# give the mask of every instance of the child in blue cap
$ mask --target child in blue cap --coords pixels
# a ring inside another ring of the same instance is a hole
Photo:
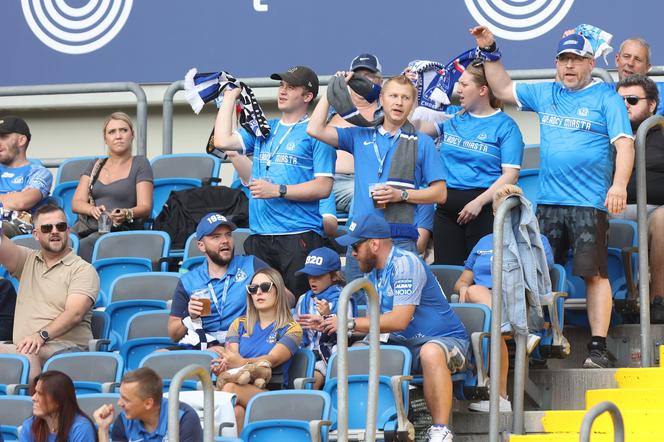
[[[305,266],[296,273],[307,274],[311,289],[300,296],[295,308],[295,317],[303,330],[303,337],[300,347],[313,350],[316,356],[314,389],[321,389],[326,375],[327,362],[336,348],[336,335],[328,335],[323,333],[321,328],[323,316],[337,314],[337,302],[345,282],[341,274],[341,265],[338,253],[327,247],[312,250],[305,261]],[[349,306],[349,313],[356,317],[352,301]]]

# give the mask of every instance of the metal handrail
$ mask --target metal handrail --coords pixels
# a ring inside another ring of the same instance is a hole
[[[337,441],[342,442],[348,442],[348,353],[348,304],[351,298],[352,294],[362,289],[367,293],[367,300],[368,306],[367,311],[370,322],[369,340],[370,344],[369,359],[369,373],[368,396],[365,441],[374,442],[376,437],[377,406],[380,365],[380,326],[379,322],[380,314],[379,298],[372,283],[367,278],[359,278],[346,285],[340,295],[337,305],[337,398]]]
[[[195,364],[191,364],[178,371],[172,379],[169,389],[168,414],[168,441],[179,441],[179,394],[182,384],[185,380],[193,375],[197,376],[202,383],[204,396],[204,429],[203,442],[213,442],[215,437],[214,424],[214,389],[208,368]]]
[[[580,442],[590,442],[590,437],[591,429],[595,419],[605,412],[609,412],[613,422],[614,430],[614,442],[624,442],[625,436],[624,422],[620,411],[614,403],[608,401],[604,401],[591,408],[584,416],[581,426],[579,437]]]
[[[137,154],[147,156],[147,100],[145,92],[137,83],[131,82],[109,82],[107,83],[88,83],[66,84],[23,86],[0,87],[0,96],[48,95],[67,94],[97,93],[114,92],[130,92],[135,95],[137,102],[136,108],[137,132]]]
[[[499,442],[499,389],[501,361],[500,357],[502,337],[501,333],[502,311],[503,249],[504,221],[507,213],[521,203],[518,197],[510,196],[499,206],[494,217],[493,232],[492,292],[492,304],[490,350],[490,418],[489,442]],[[524,379],[518,380],[515,375],[514,395],[518,397],[519,391],[522,399],[514,402],[514,424],[518,420],[516,415],[521,414],[521,421],[523,421],[523,403]],[[515,374],[518,366],[525,364],[525,340],[517,338],[517,355],[522,354],[521,360],[517,359],[515,365]],[[521,370],[525,373],[525,368],[520,366]],[[520,404],[520,410],[516,408]]]
[[[637,199],[638,245],[639,280],[638,282],[639,292],[640,325],[641,349],[641,367],[650,367],[652,363],[651,347],[650,316],[649,304],[650,306],[648,235],[647,193],[646,184],[646,160],[645,156],[646,138],[650,129],[656,126],[664,127],[664,117],[660,115],[654,115],[644,121],[637,130],[635,146],[636,152],[636,177]]]

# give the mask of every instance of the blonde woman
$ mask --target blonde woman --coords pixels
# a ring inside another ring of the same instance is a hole
[[[97,222],[102,213],[106,212],[111,218],[114,231],[143,229],[143,219],[148,218],[152,210],[153,186],[153,174],[149,161],[145,156],[132,156],[132,146],[134,138],[134,128],[129,115],[116,111],[106,118],[103,127],[103,134],[108,153],[107,157],[91,161],[83,173],[73,198],[72,209],[80,217],[71,230],[81,238],[79,255],[90,263],[94,244],[100,235],[97,231]]]
[[[272,368],[281,367],[283,371],[284,382],[288,382],[288,370],[292,357],[297,351],[302,339],[302,330],[299,324],[293,320],[289,309],[284,281],[280,274],[272,268],[265,268],[256,272],[250,283],[246,286],[247,294],[247,314],[238,318],[231,324],[226,339],[226,348],[218,351],[221,356],[213,361],[212,370],[215,374],[250,363],[266,360],[271,363]],[[240,435],[247,404],[252,397],[264,390],[250,384],[242,385],[228,383],[223,386],[223,391],[234,393],[237,397],[235,412],[237,431]]]

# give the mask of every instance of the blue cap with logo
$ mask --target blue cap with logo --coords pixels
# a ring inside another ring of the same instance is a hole
[[[337,243],[343,246],[349,246],[364,239],[378,239],[391,238],[391,230],[389,225],[383,217],[370,213],[370,214],[357,218],[349,225],[347,234],[336,239]]]
[[[335,271],[339,271],[341,268],[341,264],[339,254],[330,248],[325,247],[321,247],[310,252],[306,259],[304,267],[296,272],[296,274],[305,274],[313,276],[320,276]]]
[[[557,56],[559,56],[564,53],[572,53],[582,57],[588,57],[592,58],[595,55],[591,43],[583,35],[577,34],[571,34],[561,39],[558,45]]]
[[[351,62],[350,68],[349,70],[354,72],[358,69],[363,68],[368,70],[374,73],[381,73],[382,67],[377,57],[372,54],[366,53],[356,56]]]
[[[196,232],[196,238],[200,241],[204,237],[211,234],[220,226],[224,225],[229,227],[232,231],[237,228],[235,224],[219,213],[211,212],[204,216],[200,221],[197,227]]]

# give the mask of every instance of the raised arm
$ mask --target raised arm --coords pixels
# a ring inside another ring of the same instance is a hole
[[[310,118],[307,128],[307,133],[311,136],[333,147],[338,148],[339,142],[336,128],[326,123],[329,110],[329,103],[325,94],[323,94],[315,108]]]
[[[500,60],[496,61],[485,61],[484,66],[485,74],[490,87],[495,96],[504,102],[516,104],[516,99],[513,92],[513,83]],[[478,26],[470,29],[470,33],[474,37],[479,48],[488,48],[494,46],[496,42],[492,32],[485,26]]]
[[[239,134],[233,130],[233,122],[235,118],[235,105],[237,99],[240,95],[242,89],[229,87],[224,90],[224,98],[217,114],[214,132],[214,144],[216,148],[223,150],[229,150],[242,151],[242,140]]]

